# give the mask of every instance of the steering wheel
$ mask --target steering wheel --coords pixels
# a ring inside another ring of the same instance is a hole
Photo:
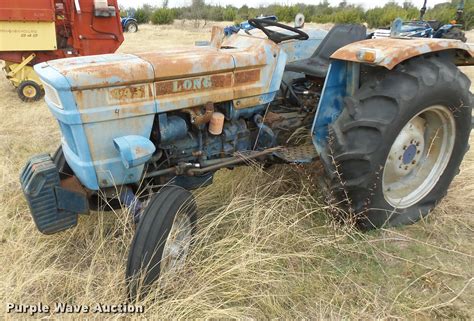
[[[308,34],[296,28],[292,27],[276,22],[272,20],[264,19],[249,19],[248,22],[252,27],[259,29],[271,40],[276,43],[280,43],[280,42],[293,39],[302,40],[306,40],[309,38]],[[296,34],[293,35],[289,35],[266,28],[269,26],[273,26],[288,30]]]

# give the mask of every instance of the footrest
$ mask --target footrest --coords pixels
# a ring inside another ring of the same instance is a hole
[[[289,163],[308,163],[314,161],[318,156],[317,152],[314,145],[302,145],[293,147],[283,148],[273,153],[275,154],[273,155]]]
[[[55,165],[50,156],[46,154],[35,156],[28,161],[21,174],[20,181],[24,195],[28,203],[32,217],[39,231],[45,234],[51,234],[73,227],[77,224],[77,219],[78,213],[87,208],[87,201],[84,195],[64,189],[60,185],[60,178],[59,173]],[[70,206],[60,205],[72,201],[75,210],[71,210]],[[57,202],[59,197],[61,202]]]

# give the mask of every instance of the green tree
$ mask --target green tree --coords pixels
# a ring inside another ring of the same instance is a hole
[[[335,13],[332,19],[333,22],[338,23],[359,23],[363,22],[365,18],[363,9],[360,7],[348,7],[343,10],[340,10]]]
[[[223,14],[223,20],[226,21],[232,21],[236,20],[237,16],[237,10],[236,8],[231,6],[227,6],[224,11]]]
[[[153,10],[151,7],[144,7],[146,6],[137,8],[134,14],[134,18],[136,19],[139,24],[148,23],[150,20]]]
[[[154,11],[151,17],[151,20],[153,24],[163,25],[165,24],[169,24],[173,23],[174,19],[174,15],[173,10],[172,10],[168,8],[159,8]]]

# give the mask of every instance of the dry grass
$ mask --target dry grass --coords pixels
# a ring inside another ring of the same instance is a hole
[[[277,167],[265,172],[257,168],[242,168],[217,173],[214,185],[195,192],[201,214],[196,244],[189,261],[165,290],[156,290],[144,302],[147,317],[156,316],[164,319],[193,317],[214,318],[225,317],[242,318],[299,317],[368,319],[379,318],[428,319],[441,318],[471,319],[474,315],[473,269],[474,193],[474,151],[467,153],[460,175],[454,181],[446,198],[427,220],[412,226],[363,234],[348,227],[336,226],[332,221],[310,176],[311,168]],[[30,304],[64,302],[93,305],[98,302],[119,304],[125,301],[123,278],[127,251],[133,232],[127,213],[95,213],[82,217],[77,228],[51,236],[42,236],[35,228],[19,188],[18,175],[22,165],[30,155],[41,152],[52,152],[59,143],[59,130],[44,103],[22,104],[6,80],[0,80],[0,153],[1,192],[0,197],[0,276],[0,314],[8,318],[25,316],[5,314],[6,302]],[[136,34],[128,34],[121,50],[126,52],[152,50],[174,46],[177,42],[190,45],[197,39],[206,39],[208,34],[185,28],[158,28],[146,26]],[[101,317],[117,318],[116,314]]]

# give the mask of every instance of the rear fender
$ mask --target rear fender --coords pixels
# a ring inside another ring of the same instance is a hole
[[[390,70],[402,62],[415,57],[437,52],[448,51],[455,51],[455,63],[458,65],[474,65],[474,45],[470,45],[457,40],[425,38],[376,38],[353,43],[339,49],[330,57],[333,59],[355,62],[384,67]]]
[[[129,22],[133,22],[137,23],[137,20],[134,18],[128,17],[124,17],[126,18],[122,18],[121,21],[122,27],[125,27]]]
[[[327,74],[312,129],[312,136],[313,142],[321,158],[329,157],[326,153],[326,147],[328,139],[328,126],[336,120],[342,111],[345,97],[352,96],[359,87],[359,76],[361,64],[383,67],[390,70],[402,62],[416,57],[431,53],[451,53],[450,57],[454,57],[456,65],[474,65],[474,47],[456,40],[402,38],[383,38],[366,40],[350,44],[336,51],[331,57],[332,61]],[[368,62],[369,58],[373,58],[373,62]]]

